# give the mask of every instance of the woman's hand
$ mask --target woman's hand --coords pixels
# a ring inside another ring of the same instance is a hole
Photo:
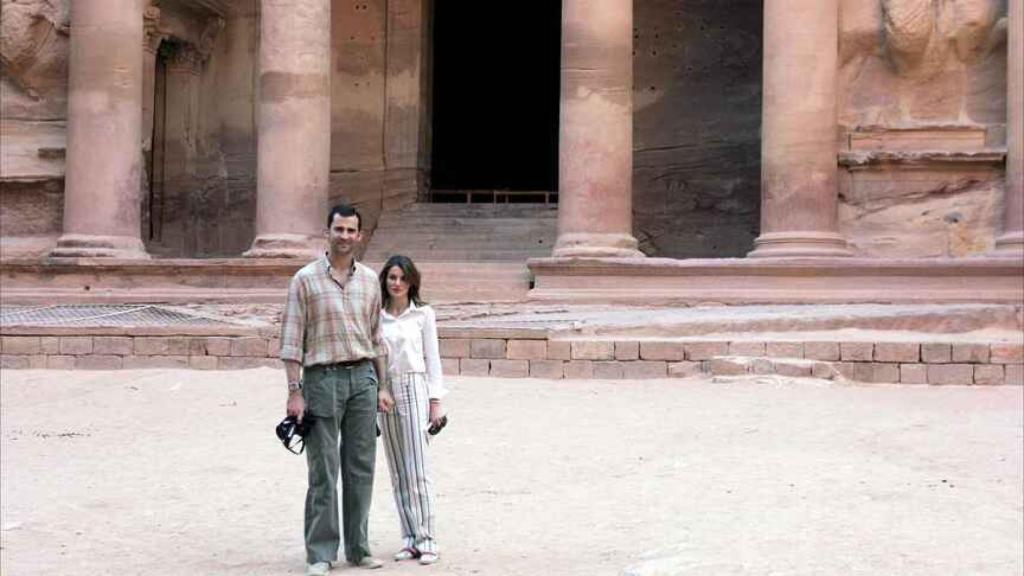
[[[432,425],[438,425],[444,413],[442,409],[441,402],[439,399],[431,399],[429,403],[429,420]]]

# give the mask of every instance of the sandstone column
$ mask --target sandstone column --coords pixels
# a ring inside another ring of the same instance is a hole
[[[257,168],[257,208],[256,237],[246,257],[308,257],[322,247],[328,192],[331,126],[330,105],[330,74],[331,54],[330,31],[330,0],[261,0],[261,19]]]
[[[820,256],[848,256],[849,252],[845,241],[838,231],[837,142],[838,0],[765,0],[763,30],[762,179],[761,233],[750,257]]]
[[[1008,4],[1009,20],[1008,32],[1007,85],[1007,146],[1006,177],[1004,197],[1004,211],[1002,235],[996,239],[995,254],[1024,258],[1024,109],[1024,31],[1024,17],[1021,0],[1010,0]]]
[[[106,257],[147,258],[140,236],[143,49],[143,3],[138,0],[75,0],[71,12],[67,138],[63,234],[50,255],[56,257]]]
[[[632,235],[632,0],[563,0],[562,28],[558,238],[553,252],[554,256],[586,256],[607,257],[642,256]]]

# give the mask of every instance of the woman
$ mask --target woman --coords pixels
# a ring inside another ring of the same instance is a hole
[[[382,415],[382,434],[405,546],[394,557],[397,561],[416,559],[422,564],[434,564],[438,559],[438,549],[435,537],[435,502],[430,475],[427,448],[428,428],[441,426],[443,417],[441,399],[447,392],[443,385],[434,310],[422,302],[419,296],[420,275],[409,257],[395,255],[387,261],[379,276],[383,300],[382,321],[383,336],[388,346],[388,374],[395,402],[395,409]]]

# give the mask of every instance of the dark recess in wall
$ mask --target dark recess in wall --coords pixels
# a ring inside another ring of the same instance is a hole
[[[435,0],[434,7],[432,189],[558,190],[558,139],[561,9],[561,2],[549,0],[521,0],[514,2],[482,2],[475,0]]]

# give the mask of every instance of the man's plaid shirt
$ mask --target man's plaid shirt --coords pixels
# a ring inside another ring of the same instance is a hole
[[[320,364],[328,364],[374,358],[385,355],[386,351],[381,332],[380,312],[382,306],[380,288],[376,274],[369,267],[356,262],[350,278],[344,288],[332,277],[329,259],[325,256],[303,267],[295,275],[290,284],[286,308],[283,313],[280,358],[298,362],[307,367]]]

